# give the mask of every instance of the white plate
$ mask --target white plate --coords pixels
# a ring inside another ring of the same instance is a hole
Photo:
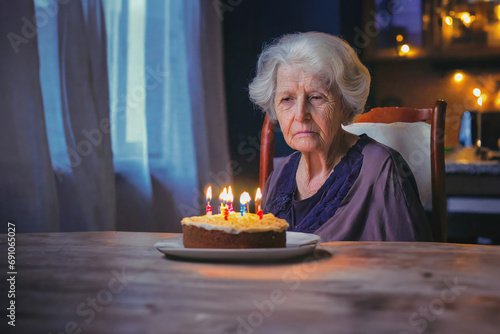
[[[159,242],[154,245],[159,251],[167,255],[191,259],[206,260],[249,260],[253,261],[258,260],[263,260],[267,261],[274,260],[282,260],[308,254],[314,250],[321,240],[319,236],[312,234],[296,232],[288,232],[287,230],[286,235],[287,239],[286,244],[286,248],[268,248],[246,249],[212,249],[190,248],[185,248],[182,241],[182,236],[172,238]]]

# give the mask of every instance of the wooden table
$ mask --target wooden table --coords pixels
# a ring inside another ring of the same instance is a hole
[[[16,329],[6,325],[6,318],[2,317],[1,332],[24,333],[190,333],[494,333],[500,332],[500,247],[490,246],[426,243],[338,242],[322,244],[319,251],[308,257],[282,263],[252,264],[200,263],[168,259],[153,247],[154,243],[176,235],[160,233],[106,232],[21,234],[16,235]],[[0,237],[2,254],[6,254],[6,234]],[[2,301],[6,299],[6,278],[2,282]],[[9,271],[2,256],[2,273]]]

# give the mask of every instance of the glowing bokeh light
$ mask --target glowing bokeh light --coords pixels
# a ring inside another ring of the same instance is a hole
[[[469,24],[471,22],[471,18],[469,14],[470,13],[464,13],[461,15],[461,19],[465,24]]]

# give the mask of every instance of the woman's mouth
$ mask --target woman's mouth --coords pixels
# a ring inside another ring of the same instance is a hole
[[[301,132],[297,132],[294,136],[295,137],[305,137],[310,136],[314,134],[314,132],[310,131],[299,131]]]

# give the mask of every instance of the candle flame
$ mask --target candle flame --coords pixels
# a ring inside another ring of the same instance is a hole
[[[219,199],[225,201],[226,201],[228,196],[227,192],[227,188],[224,188],[222,193],[220,194]]]
[[[255,199],[256,202],[261,200],[262,196],[260,188],[257,188]]]
[[[207,190],[206,197],[209,202],[212,198],[212,188],[210,185]]]
[[[240,197],[240,203],[244,205],[250,202],[251,200],[251,198],[248,192],[243,192]]]
[[[228,191],[228,193],[226,199],[231,202],[233,202],[234,198],[231,186],[229,186]]]

